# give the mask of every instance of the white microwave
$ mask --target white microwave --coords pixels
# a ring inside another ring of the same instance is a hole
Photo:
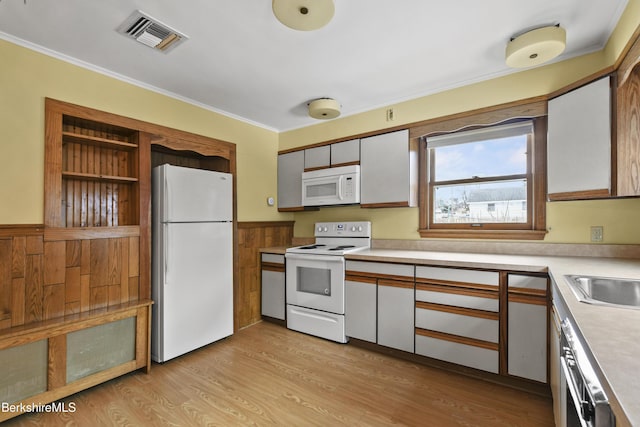
[[[349,165],[340,167],[321,169],[302,173],[302,202],[303,206],[323,206],[356,204],[360,203],[360,165]]]

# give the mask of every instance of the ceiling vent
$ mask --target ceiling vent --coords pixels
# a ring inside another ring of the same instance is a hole
[[[143,44],[149,47],[162,51],[166,53],[188,39],[187,36],[173,29],[153,18],[138,10],[132,13],[117,29],[118,32]]]

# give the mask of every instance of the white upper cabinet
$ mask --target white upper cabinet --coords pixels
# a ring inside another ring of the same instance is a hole
[[[304,151],[302,150],[278,155],[278,210],[302,210],[302,174],[304,170]]]
[[[331,166],[337,166],[349,164],[357,164],[360,160],[360,139],[351,140],[330,144],[331,162]]]
[[[326,145],[325,146],[315,147],[304,150],[304,169],[310,169],[325,168],[330,166],[330,146]]]
[[[410,145],[408,130],[403,130],[360,139],[361,191],[361,206],[366,207],[387,207],[416,206],[417,200],[417,144],[415,149]]]
[[[551,100],[548,104],[548,138],[547,145],[548,167],[548,194],[550,200],[558,200],[606,197],[611,195],[612,163],[612,110],[610,77],[607,76]]]

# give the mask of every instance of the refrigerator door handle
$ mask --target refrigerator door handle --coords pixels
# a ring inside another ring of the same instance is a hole
[[[171,240],[170,237],[171,229],[167,224],[163,224],[164,229],[164,233],[165,238],[163,244],[164,269],[164,276],[163,285],[167,285],[169,280],[168,279],[168,275],[169,271],[168,269],[169,261],[168,263],[169,251],[168,244]]]

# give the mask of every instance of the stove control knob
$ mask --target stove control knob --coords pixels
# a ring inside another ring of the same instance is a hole
[[[363,230],[362,226],[358,226],[358,231],[360,232],[364,231]]]
[[[356,231],[356,227],[354,226],[352,226],[351,229],[351,231]]]
[[[322,232],[322,227],[320,226],[318,226],[317,229],[318,232]]]
[[[324,228],[323,226],[323,231],[326,232],[328,232],[328,228],[326,225]]]

